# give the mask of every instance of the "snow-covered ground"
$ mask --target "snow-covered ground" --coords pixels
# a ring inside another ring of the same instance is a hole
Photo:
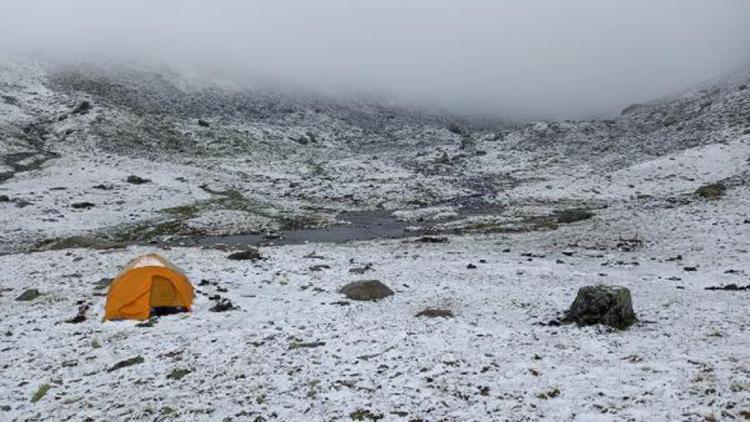
[[[0,420],[436,420],[750,420],[750,290],[704,290],[710,286],[750,285],[750,132],[750,94],[747,75],[733,76],[717,86],[635,107],[614,121],[478,125],[455,118],[373,106],[206,91],[183,92],[141,75],[56,70],[14,58],[0,66],[0,173],[0,240]],[[423,243],[411,238],[362,242],[287,245],[261,248],[264,261],[228,261],[224,248],[168,247],[164,240],[181,235],[234,234],[333,224],[340,211],[390,211],[397,220],[442,231],[448,243]],[[101,322],[107,283],[134,255],[157,251],[185,270],[199,291],[192,313],[160,317],[149,327],[130,322]],[[629,287],[639,322],[627,331],[552,324],[572,302],[579,287],[598,283]],[[374,278],[393,288],[395,295],[376,302],[353,302],[337,292],[345,283]],[[586,208],[594,217],[569,224],[554,222],[555,211]],[[693,194],[698,187],[718,181],[727,188],[719,199],[707,200]],[[426,307],[451,310],[453,318],[416,317]],[[217,294],[239,307],[225,312],[211,312]],[[41,296],[29,302],[15,299],[28,289],[39,289]],[[89,305],[84,322],[66,323],[84,305]],[[70,111],[88,100],[93,108],[80,114]],[[134,365],[112,370],[116,363],[138,357]],[[151,181],[139,184],[126,181],[132,174]]]

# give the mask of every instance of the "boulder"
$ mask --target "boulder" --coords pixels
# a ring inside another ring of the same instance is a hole
[[[600,324],[608,325],[618,329],[625,329],[637,321],[632,305],[631,293],[626,287],[601,285],[581,287],[563,322],[575,323],[581,326]]]
[[[393,295],[394,293],[391,289],[378,280],[363,280],[361,281],[353,282],[346,285],[341,288],[340,292],[352,300],[363,301],[375,301]]]
[[[6,195],[0,195],[0,202],[9,202],[10,200],[10,198]]]

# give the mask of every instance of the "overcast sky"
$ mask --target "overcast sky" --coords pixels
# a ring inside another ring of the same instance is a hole
[[[194,66],[207,70],[266,77],[327,92],[382,93],[410,103],[437,105],[458,112],[476,112],[508,117],[583,117],[615,113],[630,103],[652,99],[750,64],[750,0],[229,0],[0,0],[0,49],[125,57],[177,66]]]

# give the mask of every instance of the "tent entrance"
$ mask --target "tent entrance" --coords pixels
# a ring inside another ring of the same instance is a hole
[[[152,282],[149,301],[152,316],[165,315],[184,311],[184,305],[177,291],[171,281],[167,278],[156,275],[152,277]]]

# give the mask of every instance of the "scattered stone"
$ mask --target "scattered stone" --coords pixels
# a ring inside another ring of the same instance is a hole
[[[706,287],[705,290],[714,290],[735,291],[745,291],[750,290],[750,284],[746,286],[739,286],[736,284],[732,283],[724,286],[714,286]]]
[[[209,309],[209,311],[216,312],[223,312],[232,310],[236,309],[235,305],[228,299],[224,298],[219,298],[216,302],[216,304]]]
[[[102,278],[94,284],[94,290],[102,290],[106,289],[110,286],[114,279],[105,277],[103,278]]]
[[[209,127],[210,125],[207,121],[200,119],[199,118],[198,122],[197,122],[199,126],[204,127]]]
[[[372,266],[373,265],[369,263],[362,267],[349,268],[349,273],[357,274],[361,274],[360,275],[373,270]]]
[[[448,243],[448,238],[446,237],[445,237],[424,236],[417,239],[417,242],[422,243]]]
[[[454,316],[453,311],[446,309],[428,308],[423,310],[416,314],[416,317],[423,317],[434,318],[438,317],[445,318],[453,318]]]
[[[32,301],[42,295],[41,294],[37,289],[28,289],[15,299],[17,301]]]
[[[700,187],[693,193],[697,196],[707,200],[714,200],[718,199],[723,196],[726,190],[726,186],[721,183],[715,183],[711,184],[708,184]]]
[[[341,288],[340,292],[347,296],[350,300],[367,301],[376,301],[395,294],[391,289],[378,280],[364,280],[350,283]]]
[[[19,198],[15,198],[13,201],[18,208],[24,208],[33,205],[33,203],[32,202],[25,199]]]
[[[143,363],[144,359],[139,355],[132,358],[126,359],[117,363],[107,370],[107,372],[111,372],[127,367]]]
[[[168,379],[179,381],[180,380],[187,375],[192,372],[191,370],[187,369],[174,369],[165,377]]]
[[[141,328],[149,328],[154,326],[158,320],[158,318],[156,317],[152,317],[147,320],[136,324],[136,327]]]
[[[142,178],[140,177],[135,175],[131,175],[126,178],[126,182],[132,184],[138,185],[143,184],[149,183],[152,181],[149,179]]]
[[[593,213],[587,210],[583,209],[569,209],[555,212],[556,219],[557,223],[567,224],[576,222],[592,218],[594,215]]]
[[[84,303],[79,306],[79,307],[78,311],[75,317],[72,318],[65,321],[66,323],[70,323],[74,324],[79,323],[86,321],[86,313],[90,307],[90,303]]]
[[[384,418],[383,414],[376,414],[369,410],[365,409],[359,409],[349,414],[350,418],[355,421],[363,421],[367,420],[376,421]]]
[[[437,159],[435,160],[436,164],[450,164],[451,161],[449,156],[448,156],[447,152],[443,152],[443,154]]]
[[[554,398],[560,395],[560,391],[559,388],[554,388],[552,390],[538,394],[537,398],[544,400]]]
[[[290,344],[289,349],[289,350],[293,350],[303,348],[314,348],[323,346],[327,343],[321,341],[317,341],[315,342],[299,342]]]
[[[233,253],[227,256],[227,259],[232,260],[249,260],[256,261],[262,259],[262,255],[261,255],[259,250],[255,248],[250,248],[243,251]]]
[[[75,209],[89,209],[95,207],[95,204],[94,204],[90,202],[78,202],[70,204],[72,205],[70,206]]]
[[[82,115],[86,114],[93,108],[90,102],[86,100],[85,100],[80,103],[72,110],[71,114],[77,114]]]
[[[448,125],[448,131],[454,134],[461,135],[463,132],[462,128],[458,125],[454,123],[452,123]]]
[[[310,142],[308,140],[305,136],[301,136],[297,138],[293,137],[289,138],[301,145],[306,145]]]
[[[564,317],[564,322],[571,323],[575,322],[580,326],[599,324],[604,324],[619,329],[625,329],[637,321],[632,305],[631,295],[628,288],[617,286],[609,286],[600,284],[595,286],[585,286],[579,290],[576,298]]]
[[[9,105],[17,105],[19,104],[17,98],[13,96],[7,95],[0,95],[0,99],[1,97],[3,101],[4,102]]]

